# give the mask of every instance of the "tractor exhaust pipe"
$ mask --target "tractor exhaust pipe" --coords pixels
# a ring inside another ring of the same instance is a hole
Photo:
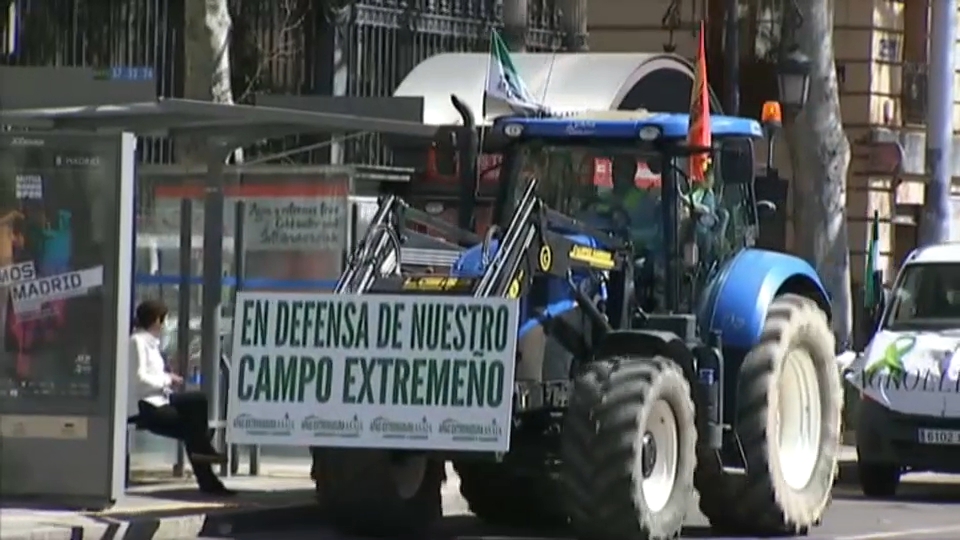
[[[455,146],[457,150],[458,162],[458,171],[460,183],[460,199],[458,217],[458,228],[476,232],[475,219],[476,195],[478,179],[479,137],[473,112],[470,107],[457,96],[452,94],[451,103],[461,117],[462,126],[455,131]]]

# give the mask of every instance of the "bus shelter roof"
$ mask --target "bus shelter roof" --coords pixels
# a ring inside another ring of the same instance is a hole
[[[141,136],[178,134],[237,140],[261,139],[301,133],[337,133],[370,132],[399,136],[431,139],[438,128],[418,122],[367,116],[250,105],[235,105],[183,99],[159,99],[154,101],[80,107],[61,107],[0,110],[0,125],[55,130],[114,130],[130,132]]]

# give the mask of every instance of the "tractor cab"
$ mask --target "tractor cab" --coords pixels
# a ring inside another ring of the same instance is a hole
[[[485,147],[495,147],[503,156],[492,221],[503,230],[517,213],[517,204],[531,180],[537,179],[537,195],[550,209],[630,244],[640,282],[657,283],[660,295],[650,291],[648,306],[676,310],[693,298],[691,294],[681,295],[684,282],[696,289],[732,254],[755,241],[757,226],[757,207],[753,190],[754,170],[753,140],[764,136],[758,122],[743,118],[713,116],[713,148],[691,148],[687,143],[688,115],[624,111],[607,111],[557,118],[499,118],[486,135]],[[712,165],[702,181],[692,181],[687,173],[689,157],[697,153],[710,152]]]

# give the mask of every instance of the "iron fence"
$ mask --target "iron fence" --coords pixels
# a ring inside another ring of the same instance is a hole
[[[17,30],[15,46],[0,58],[0,65],[29,66],[86,66],[100,68],[119,66],[152,67],[158,96],[168,97],[180,95],[183,75],[181,58],[183,53],[182,0],[99,0],[95,2],[80,0],[13,0],[8,15],[16,18],[15,24],[8,22],[8,28],[16,26]],[[138,145],[138,152],[144,162],[164,162],[172,159],[171,145],[166,141],[147,140]]]
[[[231,40],[232,80],[236,101],[249,102],[259,93],[390,96],[408,72],[427,57],[444,52],[481,52],[488,49],[490,31],[502,26],[502,0],[230,0],[233,25]],[[16,52],[0,57],[0,64],[30,66],[152,67],[159,97],[182,97],[184,86],[184,0],[13,0],[19,31]],[[572,40],[563,34],[558,0],[531,0],[529,4],[526,48],[531,51],[557,51]],[[344,162],[373,165],[389,165],[389,156],[374,135],[352,139],[344,145]],[[167,140],[145,141],[139,145],[141,162],[161,164],[175,161],[173,145]],[[316,138],[291,137],[249,149],[248,154],[255,156],[318,142]],[[330,153],[316,150],[286,160],[298,163],[323,163]]]

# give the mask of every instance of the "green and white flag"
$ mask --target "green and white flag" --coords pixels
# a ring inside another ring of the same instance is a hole
[[[865,263],[864,276],[864,307],[869,311],[876,309],[880,302],[881,290],[880,275],[882,271],[880,267],[879,248],[879,214],[875,211],[871,225],[867,248],[867,255]]]
[[[486,84],[484,92],[483,111],[484,117],[513,113],[525,113],[542,111],[543,107],[537,103],[526,86],[515,66],[506,45],[497,32],[493,31],[491,37],[491,47]]]

